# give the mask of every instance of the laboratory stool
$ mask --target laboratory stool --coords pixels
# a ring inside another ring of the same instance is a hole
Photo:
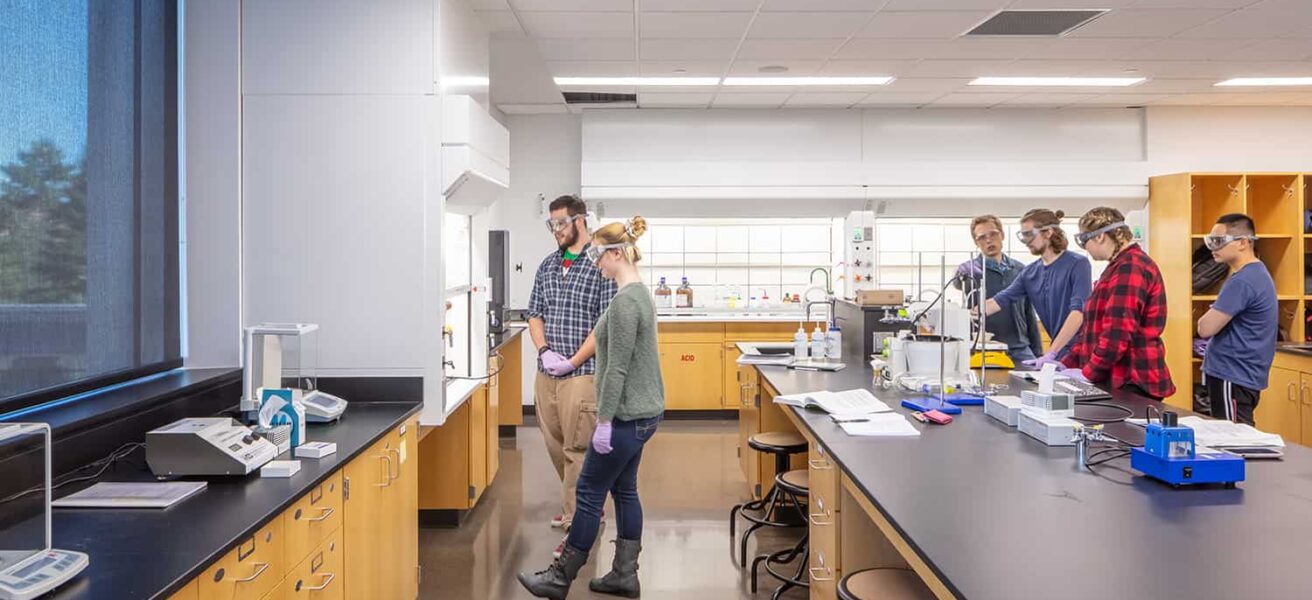
[[[883,567],[857,571],[841,578],[836,594],[840,600],[931,600],[935,598],[934,594],[915,572],[906,568]]]
[[[780,492],[776,485],[768,494],[759,500],[737,505],[730,510],[730,528],[731,544],[736,538],[736,519],[739,514],[754,524],[743,534],[740,544],[740,567],[746,567],[746,550],[749,536],[762,527],[801,527],[806,525],[806,513],[794,498],[791,506],[785,502],[790,499]],[[790,469],[790,457],[807,451],[807,441],[797,432],[762,432],[749,437],[748,446],[753,450],[775,456],[776,478]],[[763,512],[759,517],[746,511]]]
[[[776,600],[787,590],[796,587],[809,588],[809,581],[807,567],[809,559],[809,533],[801,537],[795,546],[772,553],[757,556],[752,563],[751,576],[751,590],[754,595],[757,590],[757,569],[763,563],[767,573],[782,583],[772,596],[772,600]],[[794,506],[800,506],[802,500],[809,497],[809,472],[805,469],[784,472],[775,477],[775,489],[789,497]],[[773,565],[783,565],[792,563],[795,559],[799,563],[794,575],[784,575],[774,570]]]

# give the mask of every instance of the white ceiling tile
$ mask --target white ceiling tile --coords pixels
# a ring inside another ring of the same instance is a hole
[[[1053,43],[1030,55],[1023,57],[1046,60],[1067,59],[1104,59],[1125,58],[1139,48],[1152,42],[1147,39],[1125,38],[1082,38],[1064,37],[1055,39]]]
[[[470,0],[470,7],[475,10],[488,10],[492,11],[505,10],[511,10],[506,0]]]
[[[513,115],[552,114],[564,114],[569,112],[568,106],[562,102],[558,103],[548,104],[532,104],[500,103],[496,105],[503,113]]]
[[[1004,105],[1046,106],[1057,107],[1066,106],[1095,97],[1097,94],[1069,94],[1047,93],[1031,93],[1007,100]]]
[[[1213,92],[1218,89],[1213,86],[1215,79],[1187,79],[1153,78],[1134,86],[1119,88],[1108,88],[1105,93],[1118,95],[1155,94],[1204,93]]]
[[[850,106],[859,102],[871,94],[867,92],[799,92],[794,94],[786,101],[785,106],[794,107],[819,107]]]
[[[934,106],[959,106],[988,107],[998,105],[1018,97],[1020,94],[1008,93],[952,93],[942,96],[930,104]]]
[[[629,13],[605,12],[531,12],[519,11],[519,15],[522,23],[532,36],[538,38],[630,38],[634,37],[633,16]]]
[[[1228,59],[1233,60],[1262,61],[1268,60],[1279,61],[1304,61],[1312,59],[1312,31],[1309,31],[1309,37],[1305,39],[1275,39],[1255,42],[1232,52]]]
[[[683,107],[700,106],[704,107],[709,105],[714,94],[710,92],[698,92],[676,93],[638,91],[638,103],[640,107]]]
[[[1202,79],[1206,78],[1217,79],[1236,77],[1288,76],[1312,76],[1312,64],[1300,62],[1195,61],[1136,61],[1139,76],[1190,79],[1188,78]]]
[[[1078,38],[1095,37],[1163,38],[1168,37],[1226,14],[1226,10],[1202,9],[1146,9],[1140,10],[1131,8],[1122,10],[1114,10],[1071,32],[1069,36]]]
[[[644,38],[741,38],[752,18],[752,12],[693,13],[689,12],[651,12],[643,11],[640,16],[640,35]]]
[[[502,11],[490,11],[480,10],[474,12],[488,29],[490,33],[513,33],[522,34],[523,30],[511,11],[506,10]]]
[[[640,43],[640,51],[643,59],[664,60],[713,60],[728,59],[732,57],[739,43],[739,39],[701,39],[681,40],[651,39],[643,38]]]
[[[928,10],[967,10],[972,9],[993,10],[1003,8],[1010,4],[1010,0],[890,0],[882,9],[893,11]]]
[[[1312,39],[1312,27],[1308,27],[1306,28],[1300,29],[1284,33],[1276,37],[1287,39],[1306,40]]]
[[[1256,4],[1262,0],[1136,0],[1134,8],[1202,8],[1235,9]]]
[[[970,79],[899,78],[883,89],[898,92],[937,92],[941,93],[958,90],[967,89]]]
[[[1028,10],[1039,9],[1116,9],[1134,5],[1141,0],[1017,0],[1006,7],[1010,9]]]
[[[1305,0],[1268,0],[1246,9],[1230,13],[1222,17],[1180,33],[1182,38],[1227,39],[1245,38],[1250,39],[1261,39],[1278,36],[1287,32],[1300,30],[1312,24],[1312,4]]]
[[[1105,70],[1104,76],[1127,76],[1127,74],[1109,70],[1106,61],[1088,60],[1031,60],[1025,59],[999,65],[997,72],[992,75],[1003,76],[1091,76],[1093,71]]]
[[[606,86],[589,85],[587,86],[563,86],[559,89],[563,92],[584,92],[603,93],[626,94],[635,94],[638,88],[635,86],[618,86],[614,85]]]
[[[830,58],[843,42],[843,39],[801,40],[794,39],[748,39],[743,42],[736,57],[747,59],[794,59],[801,60]]]
[[[591,60],[631,60],[635,59],[634,43],[630,40],[610,39],[555,39],[537,38],[536,42],[543,60],[550,61]]]
[[[729,66],[729,59],[725,59],[718,61],[653,61],[643,60],[639,66],[640,75],[647,76],[677,76],[700,77],[719,77],[723,75]]]
[[[713,103],[713,107],[779,107],[791,94],[787,92],[765,93],[726,93],[722,92],[716,95]]]
[[[1007,61],[985,60],[925,60],[919,62],[914,66],[906,70],[904,76],[915,78],[971,78],[990,75],[995,76],[1008,75],[1007,68]]]
[[[929,103],[942,96],[943,92],[899,92],[881,91],[870,95],[861,101],[860,106],[917,106]]]
[[[828,75],[863,76],[877,76],[881,75],[902,76],[915,66],[919,62],[914,60],[832,60],[825,63],[821,69],[822,73]]]
[[[1020,39],[1014,38],[966,39],[962,38],[948,41],[852,39],[836,54],[834,58],[849,59],[966,59],[972,60],[989,59],[1011,59],[1034,55],[1053,43],[1052,38],[1034,39]]]
[[[1082,105],[1089,106],[1123,107],[1142,106],[1154,103],[1169,97],[1169,94],[1103,94],[1090,97],[1077,103]]]
[[[1252,44],[1252,40],[1209,40],[1173,38],[1152,42],[1126,51],[1118,58],[1149,60],[1179,60],[1183,61],[1212,60],[1227,60],[1240,48]]]
[[[631,14],[633,10],[633,0],[509,0],[509,4],[513,5],[514,9],[521,12],[532,11],[565,12],[626,12]]]
[[[635,76],[639,74],[637,67],[633,61],[554,61],[546,63],[549,70],[554,77],[616,77]]]
[[[989,17],[990,13],[986,11],[923,11],[893,12],[883,11],[876,14],[873,20],[856,33],[857,37],[870,38],[948,39],[956,38]]]
[[[779,76],[801,76],[817,74],[824,62],[819,60],[802,61],[796,60],[735,60],[731,66],[730,75],[747,75],[758,76],[762,75]],[[778,66],[786,67],[787,71],[780,73],[770,73],[762,72],[760,68]]]
[[[762,13],[757,15],[748,33],[748,38],[763,39],[808,39],[845,38],[856,32],[872,15],[874,11],[862,13],[846,12],[814,12]]]
[[[781,12],[844,11],[871,11],[877,9],[882,4],[882,0],[765,0],[761,8],[762,12]]]
[[[1295,92],[1291,91],[1271,91],[1267,92],[1260,92],[1236,94],[1223,94],[1215,104],[1222,105],[1265,106],[1286,104],[1299,101],[1307,95],[1306,91]]]
[[[1195,106],[1216,105],[1224,102],[1226,94],[1175,94],[1159,100],[1151,102],[1151,105],[1182,105]]]
[[[643,12],[650,11],[708,12],[724,12],[745,11],[750,12],[755,10],[759,4],[759,0],[642,0],[639,7]]]

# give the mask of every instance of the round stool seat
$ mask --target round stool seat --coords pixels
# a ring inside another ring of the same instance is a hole
[[[809,470],[805,469],[798,469],[789,471],[776,475],[775,481],[777,485],[796,495],[808,495],[809,489]]]
[[[795,454],[807,451],[807,442],[801,435],[795,432],[777,432],[764,432],[753,435],[748,439],[748,445],[753,449],[761,452],[775,454]]]
[[[842,578],[838,587],[838,597],[842,600],[932,600],[935,596],[914,571],[897,568],[875,568],[852,573]]]

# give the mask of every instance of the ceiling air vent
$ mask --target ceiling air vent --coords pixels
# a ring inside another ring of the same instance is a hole
[[[582,108],[637,108],[637,94],[620,93],[576,92],[562,92],[567,105]]]
[[[1004,10],[967,32],[965,36],[1058,36],[1063,35],[1105,14],[1108,10]]]

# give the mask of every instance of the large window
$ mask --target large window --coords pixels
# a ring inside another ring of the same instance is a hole
[[[0,413],[180,365],[177,71],[177,5],[174,1],[10,0],[0,3]]]
[[[445,297],[448,307],[445,317],[444,336],[447,346],[445,354],[448,364],[445,372],[449,375],[467,377],[471,375],[473,338],[472,329],[472,219],[469,215],[447,212],[444,216],[444,239]]]

